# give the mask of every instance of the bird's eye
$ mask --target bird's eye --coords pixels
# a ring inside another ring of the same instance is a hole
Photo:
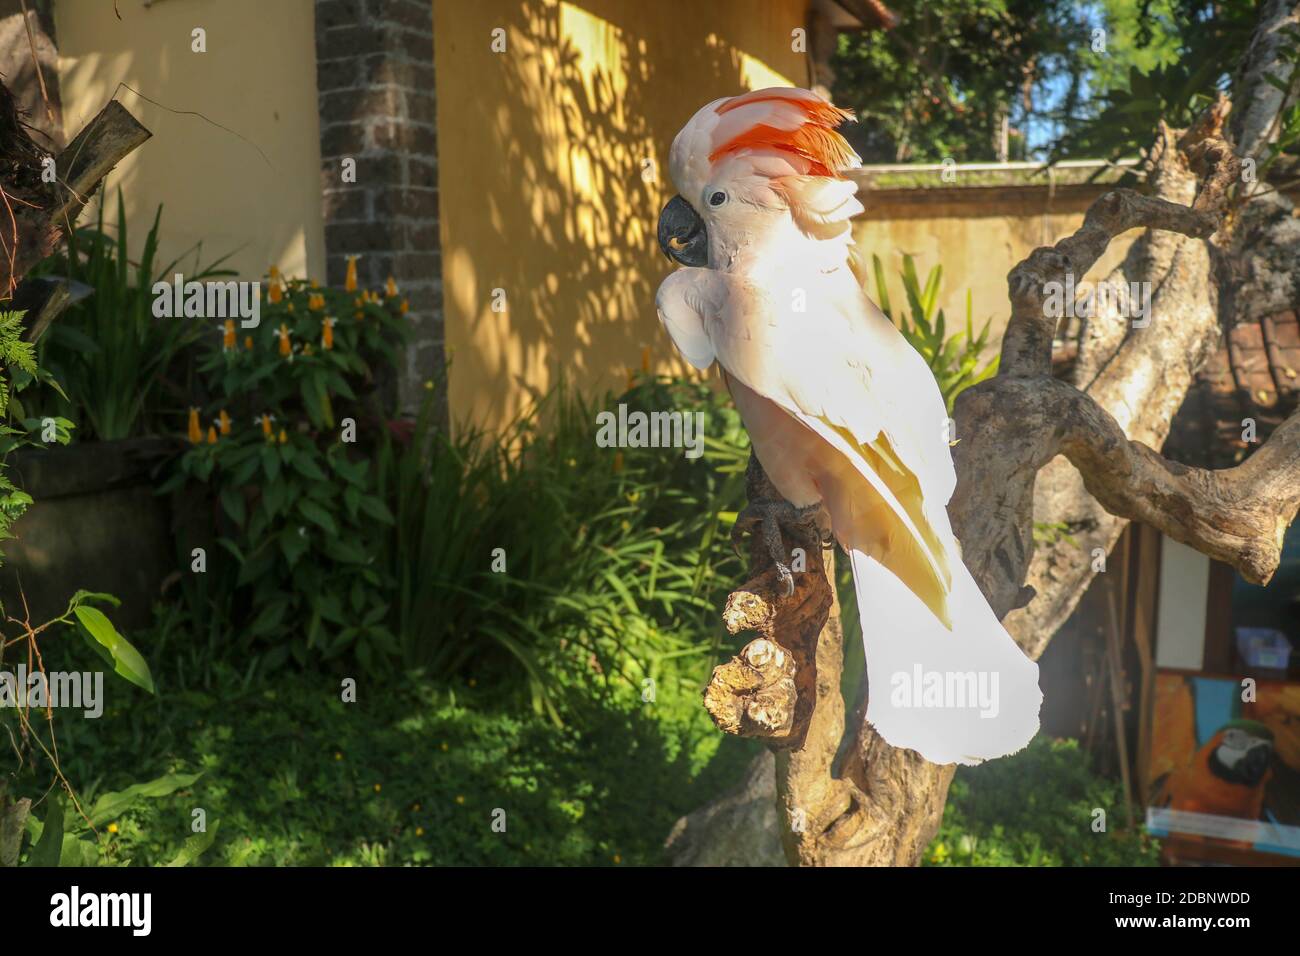
[[[723,205],[727,200],[727,194],[722,191],[714,191],[709,198],[709,203],[711,206],[716,207]]]

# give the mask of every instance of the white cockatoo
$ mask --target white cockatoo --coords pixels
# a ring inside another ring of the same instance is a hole
[[[867,718],[889,744],[916,751],[931,762],[973,764],[1024,748],[1037,731],[1041,701],[1036,664],[1025,656],[1000,623],[963,563],[945,508],[955,487],[948,417],[942,395],[925,361],[865,294],[852,244],[851,217],[862,211],[854,183],[838,173],[861,162],[835,128],[851,116],[808,90],[774,87],[714,101],[700,109],[673,140],[669,170],[679,194],[666,204],[659,221],[659,244],[681,267],[664,280],[656,295],[659,318],[687,362],[702,370],[716,362],[750,435],[754,452],[775,488],[790,503],[752,502],[745,518],[758,521],[779,550],[778,520],[816,521],[829,529],[851,560],[862,626],[869,685]],[[793,586],[782,554],[773,554],[782,575]]]

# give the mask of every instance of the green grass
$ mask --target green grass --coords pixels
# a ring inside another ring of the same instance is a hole
[[[61,720],[59,739],[64,768],[87,806],[102,792],[168,773],[202,773],[191,788],[139,803],[100,834],[100,864],[157,865],[179,854],[195,807],[221,826],[214,846],[201,857],[199,865],[651,865],[667,863],[661,846],[674,821],[733,786],[760,745],[720,735],[706,719],[695,685],[661,685],[655,703],[642,703],[633,696],[567,704],[562,727],[477,686],[434,682],[416,673],[387,684],[360,681],[357,704],[344,704],[336,678],[289,672],[270,689],[248,688],[235,672],[220,666],[209,689],[159,693],[157,700],[120,684],[112,690],[113,705],[99,721]],[[1155,865],[1158,843],[1139,832],[1124,831],[1117,783],[1094,775],[1076,742],[1038,739],[1022,754],[957,773],[942,824],[923,861],[930,866],[1022,866]],[[1094,810],[1106,809],[1108,833],[1093,832]],[[505,832],[492,829],[497,810],[504,810]]]
[[[711,728],[695,694],[659,694],[655,704],[582,704],[566,712],[562,728],[527,711],[511,713],[474,687],[437,685],[413,675],[385,685],[360,680],[357,704],[341,703],[338,681],[308,674],[286,675],[273,689],[244,691],[233,673],[208,692],[161,693],[156,702],[118,686],[111,697],[132,696],[96,721],[63,719],[59,732],[64,771],[75,781],[90,782],[82,798],[166,772],[203,772],[191,789],[138,804],[119,820],[115,834],[101,828],[100,857],[104,864],[154,865],[172,859],[189,833],[191,812],[200,806],[220,827],[216,843],[200,860],[200,865],[598,865],[663,863],[662,843],[675,820],[733,784],[754,747],[722,738]],[[505,832],[493,832],[496,810],[505,810]]]
[[[1138,828],[1126,830],[1121,785],[1090,770],[1088,755],[1074,740],[1053,740],[1039,736],[1021,753],[975,767],[959,769],[950,791],[942,826],[925,854],[924,865],[950,866],[1156,866],[1159,844],[1141,829],[1142,809],[1135,806]],[[1094,828],[1104,811],[1105,832]]]

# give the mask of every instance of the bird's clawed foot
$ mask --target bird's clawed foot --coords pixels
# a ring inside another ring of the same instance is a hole
[[[783,528],[800,538],[811,538],[826,546],[829,542],[829,531],[818,522],[823,509],[820,503],[800,508],[783,499],[758,499],[748,503],[738,514],[731,532],[731,543],[734,551],[740,556],[740,542],[745,533],[761,533],[765,546],[784,585],[787,598],[794,593],[794,578],[783,543],[781,532]]]

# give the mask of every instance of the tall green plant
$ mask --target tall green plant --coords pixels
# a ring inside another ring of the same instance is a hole
[[[566,688],[598,693],[638,692],[693,669],[700,681],[720,643],[715,611],[722,592],[741,570],[728,545],[725,524],[743,501],[745,439],[738,417],[725,398],[703,385],[644,377],[625,393],[592,403],[561,385],[498,437],[463,426],[454,437],[429,431],[423,419],[406,448],[391,440],[378,461],[380,480],[396,516],[388,552],[396,585],[393,625],[406,663],[444,679],[457,674],[523,679],[536,709],[554,714],[558,697]],[[673,448],[601,448],[595,442],[597,413],[621,403],[635,410],[705,412],[705,455],[692,461]]]
[[[159,235],[162,207],[158,208],[137,261],[131,260],[128,250],[128,227],[122,195],[118,190],[116,236],[104,232],[104,203],[100,204],[96,225],[79,228],[70,235],[67,247],[43,262],[38,272],[62,274],[93,287],[95,294],[71,307],[41,338],[39,360],[65,387],[75,401],[46,396],[47,401],[81,426],[83,435],[105,440],[129,438],[159,425],[166,410],[162,392],[163,377],[176,355],[210,329],[191,320],[154,318],[152,287],[158,280],[171,280],[180,259],[158,266]],[[220,260],[186,275],[186,280],[201,281],[235,273],[219,268]]]
[[[948,335],[944,310],[938,307],[942,278],[942,265],[931,268],[924,286],[920,283],[913,258],[904,254],[901,275],[910,313],[895,315],[892,309],[881,259],[873,254],[873,265],[880,308],[899,329],[908,342],[923,356],[935,377],[950,413],[956,397],[965,389],[995,375],[999,364],[997,355],[981,368],[981,357],[988,344],[990,320],[985,323],[977,336],[973,329],[971,290],[966,293],[964,329]]]

